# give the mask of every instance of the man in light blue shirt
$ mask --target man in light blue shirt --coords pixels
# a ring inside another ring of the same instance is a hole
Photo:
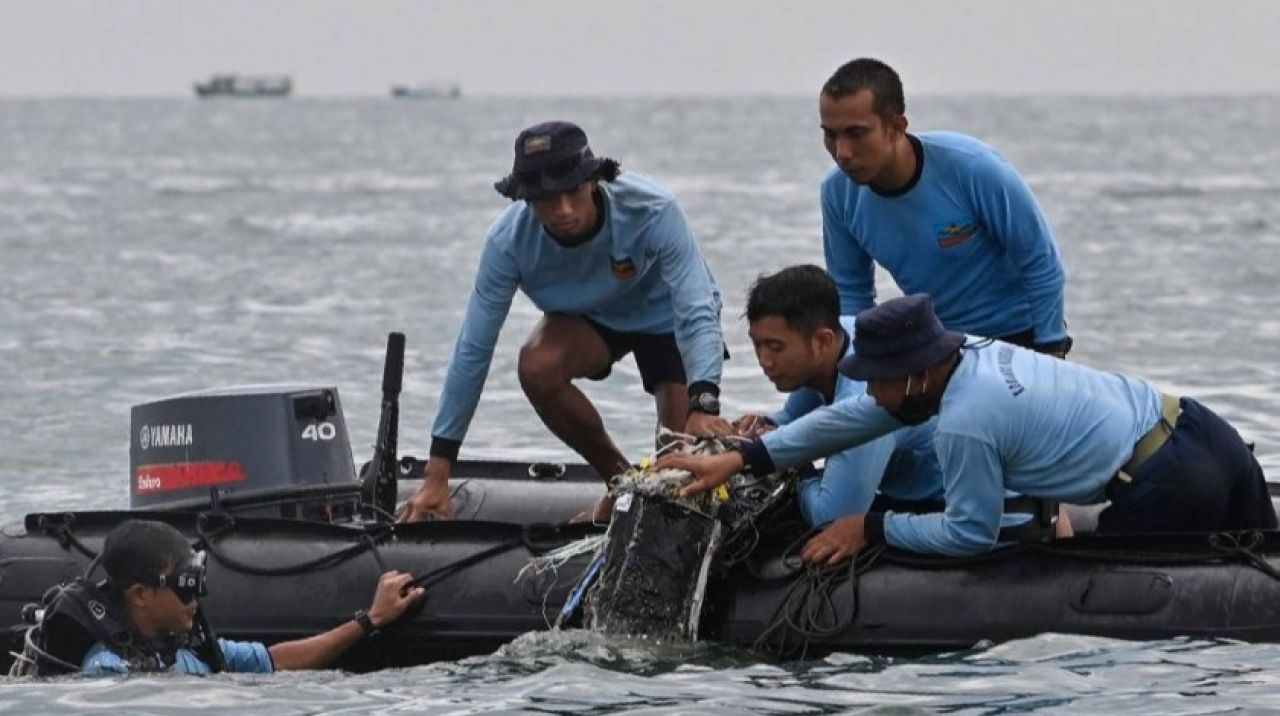
[[[778,390],[789,393],[783,408],[771,415],[747,415],[734,422],[740,436],[756,438],[780,426],[788,425],[818,409],[864,393],[866,384],[845,377],[836,369],[841,358],[851,353],[852,320],[841,321],[838,291],[826,270],[814,265],[796,265],[759,277],[749,290],[746,309],[749,333],[761,369]],[[822,476],[803,479],[798,488],[799,505],[808,524],[822,526],[841,516],[863,512],[891,501],[923,509],[941,504],[942,492],[941,474],[933,450],[932,421],[922,425],[899,429],[859,446],[827,456]]]
[[[353,619],[321,634],[304,639],[278,643],[269,647],[261,643],[222,640],[193,647],[189,638],[197,629],[198,598],[205,594],[205,573],[182,534],[166,523],[144,520],[126,520],[107,534],[102,553],[102,565],[109,579],[106,591],[82,581],[59,594],[60,599],[86,604],[63,604],[53,608],[72,615],[82,605],[91,616],[88,626],[102,631],[81,659],[81,673],[94,676],[149,671],[171,671],[190,674],[207,674],[214,671],[214,661],[225,671],[267,673],[277,670],[323,668],[333,663],[345,650],[400,617],[406,609],[424,595],[422,587],[410,587],[412,575],[392,571],[382,575],[370,608],[358,611]],[[65,655],[58,645],[49,644],[45,652]]]
[[[732,427],[719,416],[719,392],[724,346],[719,318],[721,303],[719,288],[673,195],[652,180],[636,173],[621,173],[617,161],[593,156],[582,128],[567,122],[548,122],[524,129],[516,139],[513,172],[494,187],[515,202],[490,226],[475,283],[440,397],[424,481],[401,515],[403,521],[452,516],[448,479],[478,402],[490,366],[496,341],[516,291],[521,289],[545,315],[520,352],[517,370],[523,391],[547,427],[607,480],[631,466],[606,432],[599,412],[572,381],[608,377],[612,364],[633,351],[645,390],[654,396],[660,423],[670,429],[704,435],[729,433]],[[607,520],[611,503],[601,498],[590,516]]]
[[[908,133],[902,84],[894,69],[877,60],[862,57],[840,67],[823,86],[819,107],[825,146],[836,164],[822,182],[820,195],[826,263],[840,290],[843,314],[851,316],[875,304],[875,264],[886,269],[903,292],[932,294],[942,323],[950,330],[992,337],[1063,357],[1070,347],[1063,310],[1065,274],[1052,231],[1029,188],[1011,164],[991,147],[973,138],[953,132]]]
[[[1098,532],[1113,533],[1274,529],[1276,521],[1265,478],[1251,451],[1231,426],[1195,400],[1164,395],[1146,381],[1062,361],[998,341],[977,339],[943,329],[927,295],[915,295],[891,300],[858,315],[853,355],[841,362],[841,373],[867,382],[872,402],[862,398],[814,413],[812,450],[859,444],[904,424],[918,424],[937,416],[935,443],[943,478],[947,511],[932,516],[869,512],[840,519],[806,545],[802,555],[809,562],[835,563],[857,552],[863,545],[880,543],[924,553],[963,555],[988,551],[997,541],[1004,491],[1077,504],[1111,503],[1099,516]],[[677,458],[664,466],[692,468],[697,479],[685,490],[696,494],[744,467],[768,470],[789,464],[805,452],[770,449],[767,437],[732,457],[716,456],[718,463]]]

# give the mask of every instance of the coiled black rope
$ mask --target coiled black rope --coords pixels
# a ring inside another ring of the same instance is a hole
[[[884,551],[884,546],[875,546],[864,550],[847,562],[832,566],[806,566],[802,574],[792,582],[767,622],[765,628],[752,645],[754,650],[788,658],[807,658],[811,644],[843,633],[856,621],[860,608],[858,584],[860,576],[874,567]],[[847,588],[849,608],[843,611],[837,607],[837,593],[843,587]]]

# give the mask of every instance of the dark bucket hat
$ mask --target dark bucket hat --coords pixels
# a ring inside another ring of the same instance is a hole
[[[551,121],[532,126],[522,131],[515,140],[514,151],[515,155],[512,172],[494,185],[495,189],[504,196],[513,200],[535,200],[572,189],[586,181],[598,177],[601,167],[612,160],[595,157],[589,146],[586,134],[578,125],[563,121]]]
[[[935,314],[931,297],[926,294],[914,294],[890,300],[861,312],[856,317],[852,353],[840,362],[839,369],[845,376],[862,381],[896,380],[916,374],[940,362],[965,343],[965,334],[946,330]]]

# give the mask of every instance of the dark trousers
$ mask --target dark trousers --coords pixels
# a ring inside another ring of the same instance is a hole
[[[1042,346],[1037,345],[1033,328],[997,338],[1001,341],[1045,353],[1056,353],[1061,349],[1063,357],[1069,353],[1073,345],[1073,339],[1069,336],[1062,341],[1055,344],[1049,344]]]
[[[1181,413],[1169,440],[1137,470],[1131,483],[1112,482],[1106,490],[1112,504],[1099,515],[1097,531],[1103,533],[1242,530],[1249,529],[1275,529],[1277,521],[1263,472],[1249,448],[1230,424],[1193,399],[1181,398]]]

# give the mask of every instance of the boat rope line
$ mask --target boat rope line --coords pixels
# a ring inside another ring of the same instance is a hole
[[[522,545],[523,538],[515,538],[446,564],[434,569],[415,576],[406,587],[429,586],[465,568]]]
[[[40,515],[37,522],[38,527],[47,534],[54,537],[63,549],[73,548],[96,563],[98,555],[76,537],[71,527],[75,521],[75,513],[67,513],[59,515]]]
[[[222,513],[216,516],[225,522],[210,531],[207,524],[214,515],[202,512],[196,519],[196,531],[200,538],[192,549],[205,548],[216,559],[231,570],[257,576],[292,576],[336,565],[369,550],[382,572],[387,571],[386,564],[378,549],[378,543],[391,534],[393,528],[385,526],[372,533],[361,533],[359,543],[330,554],[303,563],[281,567],[261,568],[230,557],[214,542],[236,526],[234,517]],[[47,515],[40,515],[37,525],[46,533],[55,538],[64,549],[74,549],[92,561],[85,571],[86,576],[91,574],[98,564],[100,556],[81,541],[71,529],[76,517],[70,512],[55,519]]]
[[[569,523],[551,524],[546,522],[523,525],[519,536],[489,547],[467,556],[415,576],[405,589],[417,586],[429,586],[461,570],[497,555],[522,546],[533,554],[540,554],[552,550],[552,546],[540,544],[537,540],[540,536],[553,537],[560,537]]]
[[[758,526],[754,521],[748,521],[743,528],[726,537],[721,548],[721,561],[726,568],[746,561],[760,543],[762,535]]]
[[[1239,556],[1252,566],[1275,580],[1280,581],[1280,571],[1273,566],[1260,554],[1256,550],[1265,543],[1267,537],[1261,532],[1255,531],[1240,533],[1215,533],[1209,536],[1209,542],[1211,546],[1222,551],[1227,554]]]
[[[286,566],[270,567],[260,567],[231,557],[216,545],[216,540],[235,528],[237,523],[232,515],[203,513],[196,519],[196,531],[208,552],[223,565],[235,571],[255,576],[293,576],[317,571],[335,566],[368,551],[372,552],[375,560],[385,570],[385,563],[378,552],[378,544],[393,535],[393,526],[380,524],[375,530],[363,534],[360,542],[320,557]],[[215,517],[224,523],[210,529],[209,524]]]
[[[380,574],[389,571],[380,551],[378,548],[377,541],[374,536],[368,533],[364,533],[361,538],[367,545],[374,559],[378,566]]]
[[[202,513],[197,516],[195,528],[199,538],[192,549],[204,549],[222,565],[233,571],[256,576],[294,576],[333,567],[368,551],[384,573],[388,568],[378,546],[395,533],[394,524],[381,524],[374,530],[361,534],[357,543],[331,553],[306,561],[283,566],[261,567],[233,557],[219,546],[218,541],[238,526],[234,516],[223,513]],[[489,558],[518,547],[523,547],[533,554],[542,554],[564,544],[566,533],[581,525],[539,523],[522,525],[518,536],[416,576],[406,588],[431,584]],[[40,515],[37,525],[42,531],[55,538],[64,549],[73,549],[93,561],[85,574],[96,566],[99,555],[76,536],[72,527],[76,517],[72,512],[60,515]]]
[[[775,608],[760,635],[753,644],[753,650],[788,658],[807,659],[811,644],[842,634],[856,621],[859,611],[859,577],[873,568],[886,550],[882,545],[864,550],[847,562],[832,566],[807,566],[798,578],[794,579]],[[835,594],[843,585],[848,587],[850,608],[842,613],[836,606]]]
[[[766,524],[762,532],[760,525],[751,522],[753,545],[750,552],[737,551],[745,545],[732,546],[746,533],[745,529],[726,538],[726,544],[730,545],[730,554],[724,558],[724,567],[731,568],[740,564],[755,578],[762,581],[776,581],[791,578],[805,568],[799,557],[799,551],[805,542],[823,530],[822,526],[814,527],[802,526],[797,520],[785,522],[780,525]],[[802,527],[802,533],[791,541],[782,553],[782,562],[788,569],[784,573],[772,575],[766,574],[759,569],[757,560],[752,559],[755,547],[762,541],[768,542],[776,540],[782,534],[790,535]]]
[[[377,516],[380,517],[386,521],[393,523],[397,521],[397,515],[389,512],[377,505],[369,503],[362,503],[362,507],[368,509]]]

